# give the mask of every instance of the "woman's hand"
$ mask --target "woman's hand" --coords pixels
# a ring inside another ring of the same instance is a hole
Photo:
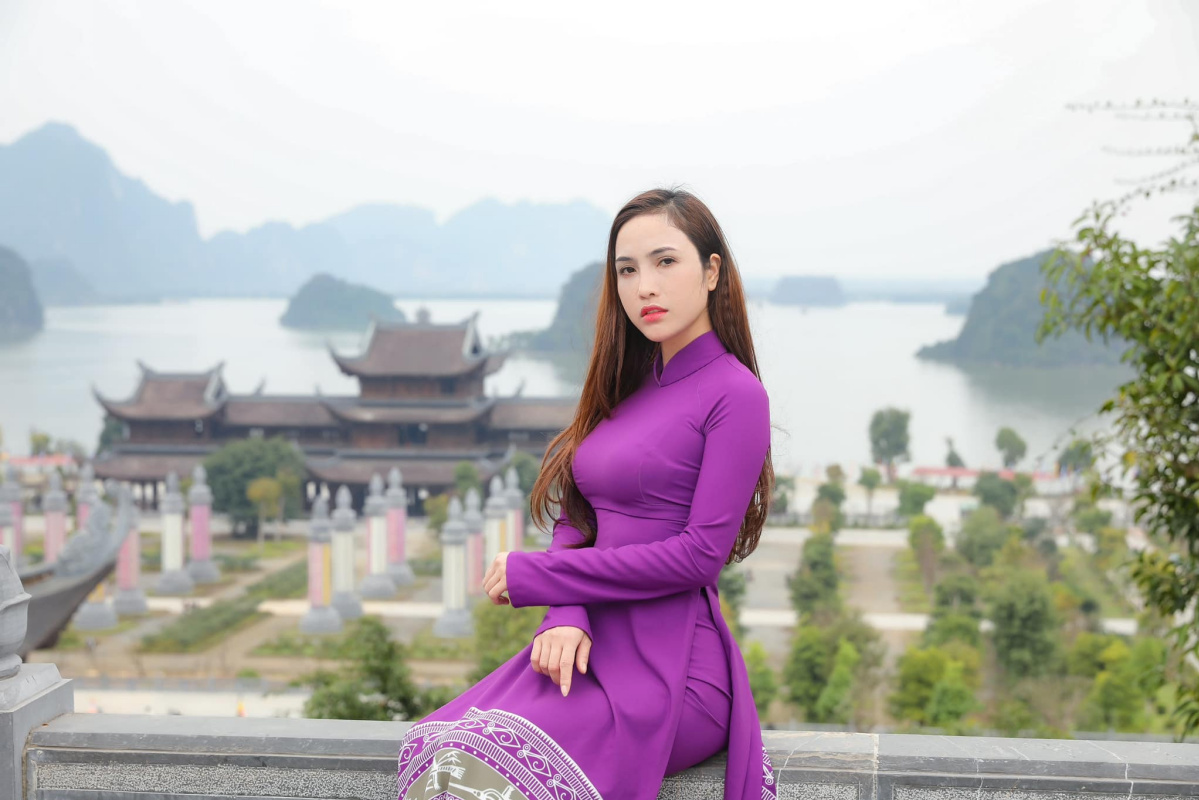
[[[484,590],[494,604],[500,605],[509,604],[511,600],[503,594],[508,590],[506,575],[506,561],[510,552],[499,552],[484,576],[483,585]]]
[[[571,682],[573,667],[577,664],[580,673],[585,674],[592,642],[590,638],[582,629],[571,626],[561,626],[548,629],[534,638],[531,655],[531,667],[539,673],[549,675],[560,687],[563,696],[567,696]]]

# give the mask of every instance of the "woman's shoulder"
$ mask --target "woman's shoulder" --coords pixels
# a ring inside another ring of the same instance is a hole
[[[756,409],[768,414],[769,397],[764,386],[757,376],[732,353],[728,352],[719,357],[704,370],[704,379],[699,382],[700,401],[710,409],[722,406],[731,406],[748,411]]]

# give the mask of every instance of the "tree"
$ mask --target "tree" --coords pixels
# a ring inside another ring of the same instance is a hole
[[[1006,480],[993,472],[985,472],[979,475],[972,493],[979,498],[980,502],[997,510],[1002,518],[1007,519],[1014,513],[1019,497],[1019,489],[1013,481]]]
[[[1058,623],[1048,582],[1042,575],[1026,570],[1014,570],[999,588],[990,606],[989,618],[994,626],[993,639],[999,661],[1011,677],[1018,678],[1041,675],[1056,668]]]
[[[936,493],[935,488],[926,484],[912,481],[900,481],[899,485],[898,512],[901,516],[910,517],[922,514],[927,503],[932,500]]]
[[[472,463],[468,461],[461,461],[454,466],[454,482],[459,495],[464,497],[471,487],[482,493],[482,483],[478,468]]]
[[[881,483],[881,474],[877,469],[871,468],[863,468],[859,476],[858,484],[865,489],[867,497],[867,515],[872,514],[872,505],[873,493]]]
[[[946,437],[947,453],[945,462],[947,467],[954,468],[962,468],[966,466],[965,462],[955,448],[953,439],[950,437]]]
[[[924,715],[926,723],[933,726],[953,728],[969,713],[980,707],[973,690],[968,686],[963,677],[963,666],[961,662],[950,660],[940,678],[933,687]]]
[[[427,517],[426,529],[429,534],[435,538],[439,536],[442,527],[448,518],[448,505],[450,497],[445,493],[427,498],[424,502],[424,507]]]
[[[282,437],[272,437],[265,439],[253,438],[227,443],[204,460],[208,483],[213,493],[213,510],[228,514],[235,523],[251,522],[258,518],[259,510],[246,494],[251,481],[263,477],[276,478],[283,470],[300,477],[307,472],[302,455],[297,447]],[[302,504],[297,482],[284,487],[283,501],[288,514],[297,513]]]
[[[826,470],[826,474],[828,483],[834,484],[839,486],[843,484],[846,476],[842,467],[838,464],[831,464]]]
[[[812,625],[803,624],[796,629],[784,671],[784,680],[787,686],[788,698],[803,710],[807,718],[814,718],[816,703],[824,687],[829,671],[832,652],[826,637],[821,630]]]
[[[1063,451],[1057,460],[1058,470],[1065,472],[1080,472],[1088,469],[1094,464],[1093,445],[1090,441],[1075,438]]]
[[[117,419],[112,417],[106,417],[100,434],[96,450],[96,455],[98,455],[111,447],[115,443],[124,439],[124,423]]]
[[[869,431],[871,445],[872,461],[886,465],[888,482],[893,482],[895,477],[894,467],[897,461],[909,459],[909,432],[910,412],[890,407],[875,412],[870,422]]]
[[[475,654],[478,662],[470,677],[473,683],[481,680],[530,644],[545,615],[545,610],[538,607],[513,608],[506,605],[495,605],[489,602],[479,602],[473,608]]]
[[[526,451],[516,450],[510,460],[510,464],[516,468],[518,477],[518,483],[523,494],[527,497],[531,491],[540,472],[541,461]]]
[[[731,564],[726,564],[719,572],[717,590],[721,603],[727,603],[730,611],[729,618],[729,625],[734,637],[739,640],[745,633],[740,621],[740,615],[744,605],[744,599],[747,589],[747,578],[744,570]]]
[[[1182,232],[1158,248],[1143,248],[1111,230],[1119,210],[1115,203],[1098,204],[1076,222],[1077,253],[1063,248],[1046,270],[1051,280],[1064,282],[1066,289],[1045,293],[1047,311],[1037,338],[1073,330],[1128,342],[1122,358],[1135,372],[1099,410],[1113,416],[1111,440],[1125,455],[1115,468],[1131,479],[1133,490],[1132,506],[1138,523],[1161,545],[1138,552],[1131,573],[1149,608],[1173,622],[1174,649],[1185,653],[1199,634],[1199,615],[1181,615],[1199,595],[1199,520],[1194,499],[1199,493],[1199,439],[1194,433],[1199,421],[1199,378],[1194,369],[1194,346],[1199,337],[1199,257],[1199,204],[1179,219]],[[1199,728],[1199,674],[1184,676],[1173,715],[1184,735]],[[1191,105],[1188,114],[1194,125],[1197,110]],[[1186,146],[1194,150],[1196,140],[1192,135]]]
[[[976,567],[982,568],[991,565],[997,553],[1001,550],[1009,535],[1009,531],[994,507],[984,504],[971,513],[963,523],[962,529],[956,538],[955,546],[959,553],[969,562]]]
[[[927,711],[935,687],[943,676],[950,660],[944,651],[937,647],[923,648],[910,647],[898,658],[896,687],[889,699],[890,712],[896,719],[909,721],[921,724],[925,723]]]
[[[824,610],[836,609],[840,606],[839,585],[839,576],[836,569],[833,539],[830,534],[814,534],[804,542],[799,568],[795,574],[786,578],[793,606],[798,614],[802,615]]]
[[[1141,716],[1144,708],[1144,696],[1139,685],[1129,649],[1122,641],[1114,640],[1098,655],[1102,668],[1095,676],[1091,691],[1087,698],[1084,721],[1087,726],[1104,729],[1133,730],[1142,728]]]
[[[279,481],[272,477],[260,477],[255,479],[247,486],[246,497],[254,506],[257,512],[258,524],[258,539],[260,546],[264,539],[264,520],[278,511],[282,501],[282,487]]]
[[[49,454],[51,449],[51,439],[50,434],[33,429],[30,433],[30,454],[36,456]]]
[[[849,721],[853,709],[855,696],[854,689],[855,670],[861,658],[857,650],[849,640],[842,640],[839,644],[831,673],[815,704],[813,720],[821,722],[845,723]]]
[[[766,651],[760,642],[755,641],[750,643],[744,654],[750,687],[759,716],[764,715],[778,693],[779,687],[774,671],[768,663]]]
[[[1004,467],[1010,469],[1023,459],[1027,450],[1026,442],[1010,427],[1003,427],[998,431],[995,443],[996,448],[1000,451]]]
[[[817,498],[827,500],[839,509],[845,499],[846,495],[844,488],[839,482],[830,482],[822,484],[817,488]]]
[[[916,556],[920,567],[926,593],[931,593],[936,582],[937,561],[944,548],[945,541],[941,526],[933,518],[923,515],[918,515],[909,519],[909,544]]]
[[[417,719],[441,705],[444,698],[441,693],[426,694],[419,691],[412,681],[407,663],[407,650],[403,644],[392,640],[389,631],[377,617],[366,616],[352,622],[345,638],[347,653],[346,665],[337,673],[322,670],[311,674],[300,680],[315,690],[304,705],[304,716],[314,718],[394,721]]]

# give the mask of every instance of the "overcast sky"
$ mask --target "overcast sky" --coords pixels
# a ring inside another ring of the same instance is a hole
[[[432,207],[441,219],[487,195],[510,201],[588,200],[610,214],[643,187],[681,182],[705,199],[721,219],[743,272],[756,276],[812,272],[845,276],[980,277],[997,264],[1047,246],[1093,199],[1118,194],[1116,180],[1163,165],[1107,155],[1104,145],[1178,143],[1184,129],[1066,111],[1066,103],[1199,95],[1199,2],[1192,0],[869,0],[754,2],[321,3],[304,0],[113,1],[0,0],[0,142],[10,142],[49,120],[65,121],[106,149],[121,169],[170,199],[193,202],[202,235],[281,219],[302,225],[372,200]],[[1163,221],[1195,200],[1178,197],[1142,210],[1124,223],[1131,234],[1154,241],[1173,229]]]

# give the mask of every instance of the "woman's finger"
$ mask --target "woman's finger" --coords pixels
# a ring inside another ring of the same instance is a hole
[[[568,644],[562,648],[559,661],[560,675],[559,682],[563,697],[567,696],[570,687],[575,656],[575,646]]]
[[[542,635],[539,635],[534,638],[532,650],[530,658],[532,667],[535,671],[540,673],[540,655],[542,647]]]
[[[585,635],[576,652],[576,660],[581,674],[586,674],[591,646],[591,638]]]

